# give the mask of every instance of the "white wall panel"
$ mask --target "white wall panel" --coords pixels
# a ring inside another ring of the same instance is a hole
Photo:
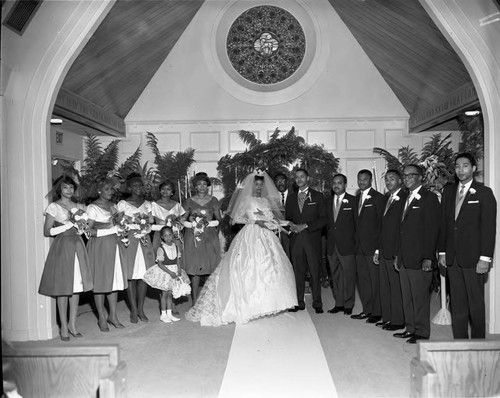
[[[337,150],[337,135],[336,131],[317,131],[311,130],[313,131],[307,131],[306,137],[306,142],[309,144],[313,144],[324,145],[327,150]]]
[[[191,148],[194,148],[197,152],[204,153],[220,153],[220,132],[190,132],[190,138]]]
[[[346,150],[371,150],[375,145],[375,130],[346,130]]]

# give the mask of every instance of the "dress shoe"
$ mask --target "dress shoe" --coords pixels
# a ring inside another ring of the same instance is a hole
[[[379,321],[381,322],[377,322],[375,325],[375,326],[383,328],[388,325],[390,325],[390,321],[385,322],[383,321]]]
[[[381,320],[381,316],[371,316],[365,321],[368,323],[373,323],[371,324],[379,322]]]
[[[345,310],[346,309],[342,306],[335,306],[335,307],[327,311],[329,313],[334,314]]]
[[[138,318],[143,322],[148,322],[149,320],[145,314],[144,313],[142,314],[138,314]]]
[[[118,329],[122,329],[126,327],[118,321],[119,320],[115,321],[112,321],[109,319],[106,321],[111,325]]]
[[[294,307],[288,309],[288,312],[297,312],[299,311],[299,307],[298,306],[294,306]]]
[[[404,329],[404,325],[399,325],[389,324],[383,327],[384,330],[393,331]]]
[[[70,337],[68,336],[63,336],[60,332],[60,337],[61,341],[68,342],[70,341]]]
[[[318,314],[324,313],[323,309],[321,308],[315,308],[315,313]]]
[[[369,318],[372,315],[367,313],[361,312],[361,313],[354,315],[351,316],[352,319],[360,320]]]
[[[351,315],[352,313],[352,308],[347,308],[349,309],[344,309],[344,314],[347,315]]]
[[[84,336],[81,333],[77,332],[73,332],[70,330],[68,330],[68,333],[72,336],[76,338],[81,338]]]
[[[401,338],[405,339],[410,338],[414,336],[414,334],[409,332],[405,331],[406,332],[396,333],[392,335],[397,338]]]
[[[412,344],[416,344],[418,340],[427,340],[430,338],[417,335],[414,335],[406,341],[407,343]]]

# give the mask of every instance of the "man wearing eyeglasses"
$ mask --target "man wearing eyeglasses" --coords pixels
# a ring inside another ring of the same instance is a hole
[[[450,284],[450,302],[453,335],[455,339],[469,339],[469,322],[471,330],[471,338],[485,338],[485,316],[484,287],[493,256],[495,244],[497,203],[491,189],[474,181],[473,176],[476,169],[476,162],[473,156],[468,153],[458,154],[455,161],[455,172],[459,183],[445,187],[442,199],[442,218],[439,251],[439,267],[446,270]]]
[[[414,344],[419,340],[430,338],[430,289],[432,281],[432,273],[433,263],[436,259],[437,240],[439,236],[440,206],[437,196],[433,193],[422,187],[423,171],[419,165],[406,165],[403,173],[404,183],[409,192],[403,210],[399,238],[399,267],[406,331],[393,334],[399,338],[408,338],[407,343]]]

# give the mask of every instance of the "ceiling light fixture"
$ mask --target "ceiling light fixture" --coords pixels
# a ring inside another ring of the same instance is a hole
[[[476,110],[472,111],[465,111],[465,115],[468,116],[476,116],[480,114],[480,111],[479,110]]]
[[[53,124],[62,124],[63,122],[63,120],[58,118],[51,118],[50,123]]]

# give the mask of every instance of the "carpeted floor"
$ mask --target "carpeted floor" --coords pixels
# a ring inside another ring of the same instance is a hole
[[[236,326],[232,325],[217,328],[201,327],[184,319],[174,324],[165,324],[159,321],[159,305],[154,291],[149,291],[146,303],[146,312],[150,320],[146,323],[130,324],[128,309],[123,299],[118,302],[119,318],[126,328],[120,330],[110,327],[110,333],[99,332],[95,315],[88,302],[91,297],[83,297],[78,319],[78,328],[85,338],[81,339],[72,338],[69,343],[63,343],[57,338],[47,343],[53,345],[88,343],[110,343],[119,344],[121,358],[127,363],[128,375],[128,397],[216,397],[221,389]],[[323,289],[324,314],[315,314],[308,304],[308,309],[339,397],[408,397],[410,382],[410,361],[416,354],[417,346],[406,344],[404,340],[394,338],[392,334],[364,321],[354,320],[342,314],[329,315],[326,310],[334,306],[330,289]],[[431,340],[451,340],[451,327],[432,325]],[[310,374],[310,364],[305,357],[298,367],[303,369],[305,375]],[[439,309],[439,300],[433,295],[431,310],[432,317]],[[190,307],[190,301],[177,305],[182,315]],[[248,378],[258,385],[259,381],[249,371]],[[360,310],[358,301],[353,313]],[[244,355],[240,348],[237,355]]]

